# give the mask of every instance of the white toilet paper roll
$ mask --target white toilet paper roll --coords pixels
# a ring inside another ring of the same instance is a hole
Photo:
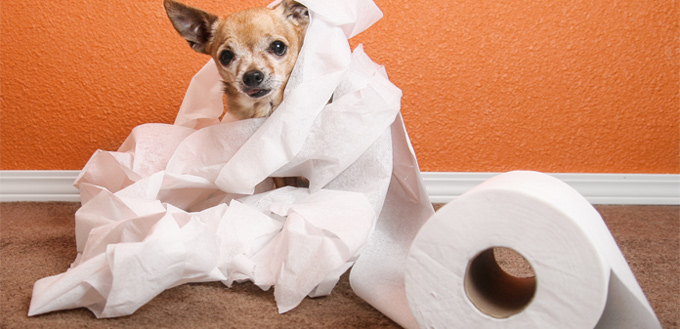
[[[660,328],[660,324],[609,231],[598,213],[581,195],[564,183],[547,175],[534,172],[512,172],[492,178],[439,210],[419,231],[410,250],[406,267],[406,292],[410,307],[421,328]],[[492,250],[496,247],[512,248],[526,259],[535,273],[534,277],[518,278],[506,273],[497,265]]]

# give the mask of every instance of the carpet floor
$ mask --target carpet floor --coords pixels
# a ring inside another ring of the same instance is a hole
[[[285,314],[278,314],[272,291],[263,291],[249,283],[236,284],[230,289],[219,283],[186,284],[165,291],[130,316],[111,319],[96,319],[92,313],[85,309],[61,311],[28,318],[27,314],[34,282],[40,278],[64,272],[75,258],[74,214],[81,204],[61,202],[13,202],[0,204],[0,328],[283,328],[400,328],[396,324],[354,294],[349,284],[347,272],[342,278],[330,296],[304,300],[300,306]],[[595,206],[602,215],[656,313],[664,328],[680,328],[680,206],[632,206]]]

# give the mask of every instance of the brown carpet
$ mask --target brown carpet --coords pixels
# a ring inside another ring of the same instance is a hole
[[[130,316],[119,318],[98,320],[86,309],[62,311],[30,318],[26,316],[34,282],[38,279],[65,271],[75,256],[74,214],[80,205],[76,203],[40,202],[0,203],[0,328],[399,328],[396,324],[356,296],[351,290],[346,273],[330,296],[314,299],[306,298],[299,307],[282,315],[277,313],[272,291],[262,291],[251,283],[238,284],[229,290],[220,283],[188,284],[167,290]],[[680,282],[680,206],[597,206],[624,254],[664,328],[679,328]]]

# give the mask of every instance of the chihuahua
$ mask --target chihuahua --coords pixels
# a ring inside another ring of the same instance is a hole
[[[281,103],[284,90],[302,45],[306,28],[309,23],[309,13],[306,7],[291,0],[284,0],[271,9],[267,8],[253,8],[237,12],[223,18],[196,8],[171,0],[165,0],[164,5],[168,16],[174,27],[196,52],[210,55],[215,61],[224,85],[224,91],[227,96],[227,111],[238,119],[268,117]]]
[[[278,107],[283,98],[283,93],[298,56],[310,18],[306,7],[292,0],[283,0],[271,9],[267,8],[253,8],[237,12],[223,18],[196,8],[171,0],[165,0],[164,5],[168,16],[174,27],[195,51],[212,56],[223,80],[224,91],[227,96],[228,112],[237,119],[267,117]],[[309,185],[308,180],[302,177],[274,177],[274,187],[293,186],[305,187]]]

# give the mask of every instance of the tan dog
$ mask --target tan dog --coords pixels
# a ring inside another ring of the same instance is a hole
[[[172,0],[165,0],[164,3],[168,17],[179,34],[186,39],[195,51],[213,56],[224,83],[224,91],[227,96],[228,113],[239,119],[243,119],[269,116],[282,101],[283,93],[303,42],[304,34],[309,21],[309,15],[306,7],[291,0],[284,0],[272,9],[266,8],[253,8],[237,12],[223,18]]]
[[[307,8],[300,4],[291,0],[284,0],[273,8],[254,8],[240,11],[220,19],[215,15],[172,0],[165,0],[164,4],[167,14],[176,30],[188,41],[191,48],[198,52],[210,55],[214,59],[224,83],[224,91],[227,96],[228,112],[237,119],[268,117],[281,103],[284,91],[302,45],[306,28],[309,23],[309,14]],[[308,186],[309,182],[303,177],[275,177],[274,182],[275,187],[292,186]]]

